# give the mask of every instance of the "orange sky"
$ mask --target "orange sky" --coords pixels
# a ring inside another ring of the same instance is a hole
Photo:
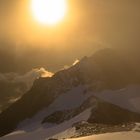
[[[19,63],[19,68],[21,62],[17,62],[17,58],[23,61],[28,54],[33,55],[36,51],[41,52],[33,57],[30,63],[34,64],[33,66],[38,66],[42,65],[54,71],[58,69],[64,65],[72,63],[75,59],[83,57],[84,55],[88,55],[92,54],[96,50],[100,48],[116,46],[119,47],[126,46],[130,46],[134,44],[138,45],[139,41],[140,26],[140,1],[138,0],[101,0],[68,0],[68,13],[65,18],[64,21],[54,27],[44,26],[35,21],[31,13],[30,4],[30,0],[0,0],[0,43],[0,51],[4,48],[4,53],[1,57],[16,55],[15,61],[13,60],[15,64]],[[5,46],[3,48],[3,44],[11,44]],[[32,67],[29,63],[27,67]],[[51,62],[47,60],[51,58]],[[57,63],[55,58],[58,58]],[[42,57],[42,52],[44,53]]]

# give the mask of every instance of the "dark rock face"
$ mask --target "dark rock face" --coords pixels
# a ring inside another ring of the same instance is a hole
[[[112,104],[104,101],[98,100],[97,108],[96,108],[92,110],[92,114],[89,119],[88,122],[93,123],[111,124],[118,124],[130,122],[140,122],[140,114],[133,112],[126,110],[128,109],[123,109],[118,106]]]
[[[42,122],[43,123],[50,123],[59,124],[67,119],[68,115],[67,117],[67,113],[72,113],[68,110],[63,110],[65,111],[57,111],[54,113],[46,117]]]
[[[139,73],[140,69],[136,70],[137,66],[132,68],[123,57],[119,55],[115,52],[111,50],[107,49],[108,50],[103,50],[98,52],[91,57],[82,59],[79,63],[69,69],[60,71],[56,73],[53,77],[49,78],[41,78],[35,81],[33,86],[31,90],[25,94],[22,98],[12,105],[0,115],[0,137],[11,132],[17,127],[18,123],[22,121],[27,118],[31,118],[33,116],[39,111],[49,106],[54,100],[56,98],[61,94],[72,89],[72,88],[82,84],[87,85],[93,90],[116,89],[124,87],[129,84],[135,84],[140,83],[140,77]],[[111,122],[111,123],[116,122],[118,123],[122,121],[139,120],[139,115],[135,114],[132,115],[131,113],[123,110],[115,106],[102,102],[98,102],[98,110],[93,110],[92,114],[93,114],[89,120],[91,122],[100,122],[100,121],[108,123]],[[60,118],[65,115],[62,113],[56,118]],[[117,117],[112,118],[116,115]],[[94,115],[95,117],[97,119],[94,119]],[[121,118],[120,116],[121,113]]]

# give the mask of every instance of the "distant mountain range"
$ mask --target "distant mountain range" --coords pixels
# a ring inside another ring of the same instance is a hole
[[[55,126],[63,126],[61,132],[68,128],[81,121],[86,121],[90,123],[110,124],[113,125],[124,123],[133,122],[140,122],[140,85],[140,78],[139,69],[136,65],[132,67],[122,54],[110,49],[105,49],[95,53],[92,57],[84,57],[80,62],[73,66],[67,69],[59,71],[51,77],[45,78],[40,78],[35,81],[31,89],[25,94],[17,101],[10,106],[10,107],[0,114],[0,136],[3,136],[15,130],[23,130],[34,134],[39,128],[43,128],[44,133],[46,134],[49,128]],[[48,133],[48,137],[53,135],[53,131],[52,133]]]

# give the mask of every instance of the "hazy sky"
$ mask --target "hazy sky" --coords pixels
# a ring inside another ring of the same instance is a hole
[[[8,72],[12,71],[17,72],[23,72],[28,71],[33,68],[40,67],[44,67],[51,71],[55,71],[61,68],[65,65],[71,64],[75,59],[79,59],[86,55],[91,55],[95,50],[106,47],[128,48],[139,47],[140,27],[140,0],[68,0],[68,12],[63,22],[58,25],[54,27],[44,26],[36,22],[33,17],[31,13],[30,2],[32,0],[0,0],[0,72]]]

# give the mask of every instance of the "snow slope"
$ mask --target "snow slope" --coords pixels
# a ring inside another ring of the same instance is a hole
[[[0,139],[1,140],[45,140],[50,137],[54,137],[56,135],[57,138],[59,134],[62,138],[62,134],[63,135],[69,134],[69,136],[74,135],[74,130],[72,129],[72,125],[75,123],[79,122],[80,121],[85,121],[90,117],[91,113],[91,109],[90,108],[86,110],[75,117],[68,121],[66,121],[62,123],[61,124],[47,129],[44,127],[43,126],[34,131],[28,132],[22,131],[18,131],[10,134],[1,138]],[[71,129],[72,131],[70,131]]]
[[[65,110],[70,109],[74,109],[80,106],[86,99],[92,95],[92,94],[93,93],[89,92],[85,94],[84,92],[86,88],[87,87],[83,86],[79,85],[81,86],[76,87],[65,93],[61,95],[52,102],[49,107],[43,110],[38,113],[33,117],[29,119],[24,120],[24,121],[19,124],[17,130],[19,130],[32,131],[41,127],[42,124],[41,123],[44,118],[57,111]],[[53,125],[50,124],[45,124],[49,127]]]

